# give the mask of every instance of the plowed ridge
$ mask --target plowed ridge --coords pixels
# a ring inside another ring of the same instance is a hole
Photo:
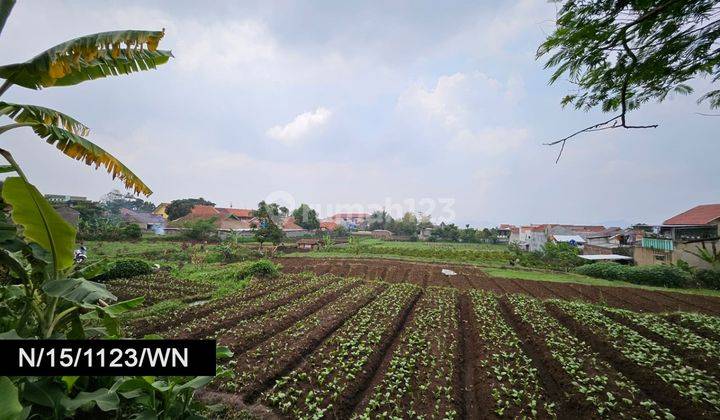
[[[631,310],[649,312],[691,311],[720,316],[720,298],[708,296],[693,295],[628,287],[617,287],[595,286],[580,284],[491,277],[479,268],[468,265],[446,264],[439,264],[370,258],[326,258],[322,259],[301,257],[302,258],[282,258],[278,259],[286,273],[312,272],[319,275],[327,272],[372,280],[380,280],[392,283],[412,283],[422,286],[443,286],[466,290],[476,289],[502,293],[520,293],[542,299],[554,298],[586,301]],[[446,276],[440,271],[445,268],[455,271],[458,275]]]
[[[325,275],[293,274],[270,280],[253,279],[245,290],[232,296],[146,320],[142,328],[179,337],[214,337],[235,352],[232,358],[222,362],[236,374],[211,383],[212,395],[283,418],[371,419],[378,418],[496,419],[501,418],[719,418],[720,410],[720,317],[692,312],[659,314],[622,310],[578,300],[532,298],[532,288],[520,283],[489,279],[490,290],[381,282]],[[395,268],[391,271],[420,276],[419,266]],[[358,272],[342,267],[326,271]]]

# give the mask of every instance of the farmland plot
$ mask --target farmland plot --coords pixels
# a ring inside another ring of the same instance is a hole
[[[273,279],[253,280],[239,293],[199,305],[189,307],[144,320],[137,325],[148,332],[158,331],[169,337],[212,337],[233,350],[235,356],[226,364],[236,375],[213,382],[214,392],[287,418],[594,418],[627,419],[720,418],[720,334],[720,317],[691,312],[642,313],[579,301],[556,299],[545,300],[531,297],[532,287],[518,294],[509,283],[498,283],[493,291],[471,288],[442,287],[338,277],[334,275],[292,274]],[[418,266],[390,272],[410,276],[422,276]],[[358,274],[354,268],[336,268],[330,272]]]

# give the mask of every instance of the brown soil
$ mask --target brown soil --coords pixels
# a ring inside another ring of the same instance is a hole
[[[720,367],[718,360],[707,354],[707,352],[697,349],[693,350],[652,331],[645,327],[634,323],[621,315],[607,311],[602,312],[608,317],[634,330],[644,336],[670,349],[677,355],[684,359],[688,363],[693,366],[700,369],[705,370],[716,377],[720,378]]]
[[[601,303],[611,306],[639,311],[662,312],[681,310],[694,311],[715,315],[720,314],[720,298],[626,287],[593,286],[580,284],[490,277],[478,267],[458,264],[441,264],[370,258],[328,258],[322,259],[303,257],[301,258],[278,258],[286,273],[295,273],[310,271],[319,274],[329,271],[341,275],[349,273],[353,276],[372,280],[379,279],[391,282],[408,282],[426,286],[444,286],[455,287],[462,290],[473,289],[481,289],[501,293],[521,293],[544,299],[556,298]],[[456,276],[444,276],[440,271],[443,267],[457,272]]]
[[[660,404],[666,407],[681,418],[707,418],[703,409],[697,407],[691,404],[689,400],[683,398],[675,388],[665,382],[650,369],[636,364],[625,357],[618,351],[607,344],[606,337],[599,336],[596,332],[592,331],[565,313],[558,307],[552,304],[546,304],[548,311],[577,336],[590,345],[592,349],[611,364],[615,370],[621,372],[636,383],[644,393]]]
[[[370,292],[356,297],[357,299],[337,305],[331,304],[321,309],[316,315],[318,320],[317,325],[298,339],[288,336],[283,332],[265,342],[258,344],[253,350],[239,356],[236,373],[239,375],[247,370],[253,370],[259,373],[252,380],[240,385],[239,392],[245,395],[245,401],[254,401],[260,393],[271,387],[275,380],[297,367],[303,361],[304,357],[310,354],[359,310],[371,301],[384,290],[384,285],[378,284]],[[283,349],[282,353],[276,354],[271,352],[273,348]]]

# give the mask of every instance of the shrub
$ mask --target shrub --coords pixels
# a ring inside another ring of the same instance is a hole
[[[610,280],[622,280],[626,274],[626,269],[629,267],[613,262],[598,262],[581,266],[575,269],[575,272],[584,275],[592,277]]]
[[[121,278],[127,278],[135,276],[148,274],[152,273],[152,268],[147,262],[137,259],[126,259],[116,261],[110,265],[107,271],[99,276],[93,279],[95,281],[104,281]]]
[[[123,236],[128,239],[138,239],[142,237],[142,232],[140,227],[136,224],[129,224],[123,228],[122,231]]]
[[[689,286],[691,278],[688,273],[677,267],[669,265],[629,266],[611,262],[600,262],[592,264],[585,265],[575,269],[575,272],[592,277],[610,280],[620,280],[637,284],[677,288]]]
[[[626,268],[629,275],[627,280],[633,283],[640,284],[667,287],[687,287],[691,279],[690,275],[676,266],[664,265],[634,266]]]
[[[239,271],[238,276],[239,278],[243,278],[252,276],[257,277],[275,277],[279,275],[280,265],[276,264],[269,260],[265,259],[261,259],[247,264]]]
[[[714,269],[701,269],[696,271],[694,277],[696,281],[700,287],[709,289],[720,290],[720,270]]]
[[[213,240],[217,238],[217,227],[214,225],[218,218],[213,217],[208,219],[201,219],[185,222],[183,226],[186,229],[181,232],[183,236],[189,239],[201,241]]]

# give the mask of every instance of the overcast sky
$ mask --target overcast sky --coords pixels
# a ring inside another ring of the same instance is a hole
[[[158,70],[40,91],[12,87],[2,100],[54,107],[75,117],[93,129],[88,137],[120,158],[153,189],[152,202],[201,196],[223,206],[252,207],[261,199],[311,203],[325,215],[348,205],[385,205],[396,211],[413,208],[462,224],[573,222],[577,223],[657,223],[696,204],[720,202],[720,118],[698,116],[694,112],[709,112],[692,97],[674,97],[630,115],[636,124],[660,123],[654,130],[614,130],[582,136],[568,145],[560,164],[553,163],[558,150],[541,144],[603,119],[603,115],[560,108],[559,101],[572,86],[563,82],[548,87],[549,72],[534,57],[536,48],[552,29],[556,6],[540,0],[443,2],[274,2],[122,1],[24,1],[18,2],[0,38],[0,63],[21,62],[60,42],[89,33],[120,29],[167,30],[160,47],[172,50],[176,58]],[[2,144],[14,152],[31,180],[45,193],[78,194],[96,199],[121,183],[65,157],[24,129],[3,135]],[[698,81],[694,86],[705,90],[710,82]]]

